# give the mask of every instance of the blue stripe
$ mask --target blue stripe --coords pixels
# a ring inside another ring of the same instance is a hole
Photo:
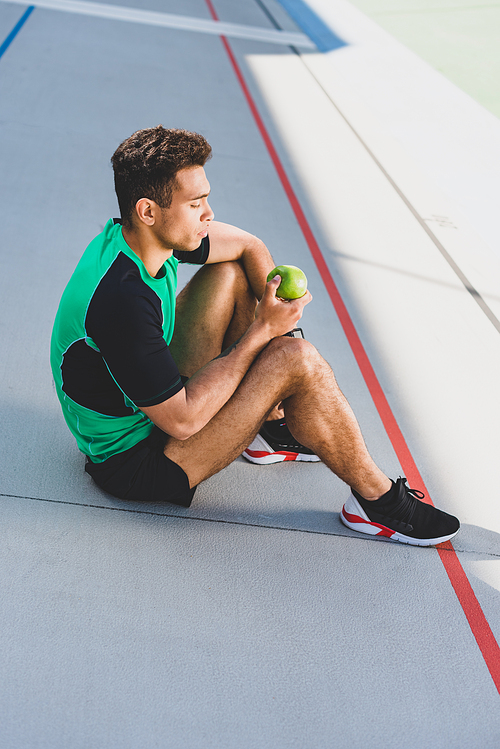
[[[288,13],[292,17],[302,30],[316,45],[319,51],[326,52],[347,46],[346,42],[334,33],[312,9],[302,0],[278,0]]]
[[[1,45],[0,48],[0,58],[1,58],[12,42],[35,8],[35,6],[30,6],[25,12]]]

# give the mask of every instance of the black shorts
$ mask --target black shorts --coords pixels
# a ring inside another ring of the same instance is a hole
[[[102,489],[121,499],[150,502],[166,502],[187,507],[191,504],[196,488],[190,488],[188,477],[182,468],[165,456],[163,452],[167,437],[156,425],[149,436],[130,449],[112,456],[101,463],[92,463],[88,458],[85,469]]]

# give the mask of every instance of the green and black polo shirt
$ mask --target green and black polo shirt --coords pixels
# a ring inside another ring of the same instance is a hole
[[[54,324],[51,345],[51,365],[56,388],[66,421],[77,442],[79,449],[94,462],[100,462],[135,445],[150,434],[153,424],[139,408],[161,403],[179,392],[183,386],[179,373],[168,347],[174,331],[178,262],[205,264],[209,253],[209,239],[204,237],[199,248],[192,252],[175,252],[165,263],[156,277],[151,277],[140,259],[124,241],[121,224],[109,220],[102,233],[90,243],[77,266],[63,294]]]

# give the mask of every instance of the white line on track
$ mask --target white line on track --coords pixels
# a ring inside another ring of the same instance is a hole
[[[38,0],[32,3],[35,7],[121,21],[125,21],[180,30],[232,37],[281,45],[290,45],[310,49],[316,49],[315,44],[304,34],[297,32],[289,32],[196,18],[178,15],[97,3],[80,0]],[[0,2],[7,2],[26,6],[30,5],[29,0],[0,0]]]

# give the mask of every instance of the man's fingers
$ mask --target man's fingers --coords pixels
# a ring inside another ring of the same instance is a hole
[[[299,303],[300,306],[303,307],[309,303],[313,298],[309,291],[306,291],[306,292],[303,296],[291,301]]]
[[[275,295],[276,297],[276,291],[279,286],[281,282],[281,278],[279,275],[275,275],[268,283],[268,287],[269,285],[272,291],[274,297]]]

